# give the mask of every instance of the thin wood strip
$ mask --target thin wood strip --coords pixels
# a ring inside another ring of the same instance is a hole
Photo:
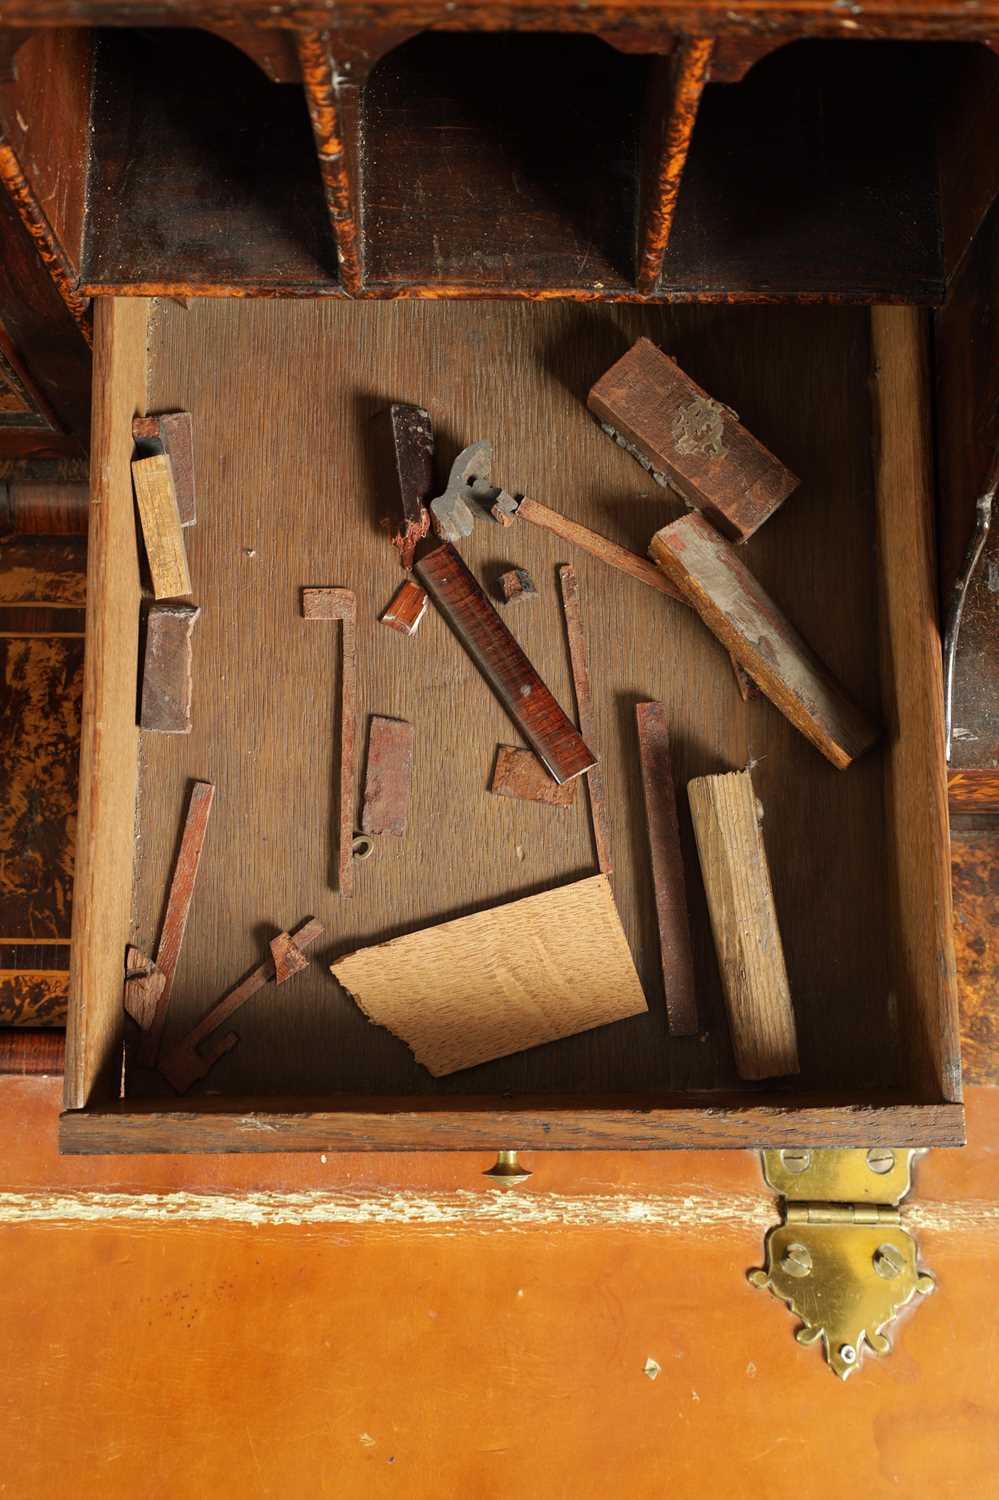
[[[298,34],[298,49],[304,89],[314,135],[327,208],[336,243],[340,282],[347,295],[358,295],[363,289],[363,239],[360,220],[361,211],[360,184],[351,182],[351,168],[360,169],[356,153],[348,153],[343,120],[337,97],[329,34],[325,32],[303,31]]]
[[[651,562],[528,496],[524,496],[517,509],[517,516],[556,535],[561,539],[576,545],[601,561],[636,579],[672,599],[685,602],[680,592],[664,574]]]
[[[690,37],[679,40],[670,59],[656,59],[650,87],[651,117],[645,151],[654,159],[643,186],[638,245],[636,284],[641,295],[654,294],[661,274],[702,92],[708,79],[715,42],[712,38]]]
[[[669,1029],[672,1034],[684,1036],[698,1033],[697,997],[675,789],[666,710],[662,703],[649,702],[636,704],[636,715],[639,749],[660,944],[660,956]]]
[[[573,565],[561,565],[559,575],[569,652],[570,665],[577,707],[577,715],[582,736],[589,746],[597,742],[593,720],[588,655],[580,608],[577,577]],[[608,875],[613,872],[606,791],[600,760],[586,772],[586,781],[598,869]]]
[[[302,605],[304,618],[339,620],[341,625],[340,646],[340,739],[337,887],[341,895],[351,896],[353,892],[353,842],[354,822],[353,809],[356,730],[356,598],[350,589],[336,587],[312,587],[303,589]]]
[[[163,985],[158,996],[151,1023],[141,1038],[137,1052],[137,1063],[143,1067],[155,1067],[170,999],[173,981],[190,912],[215,791],[214,784],[196,781],[191,791],[180,846],[175,864],[156,956],[156,968],[163,976]]]

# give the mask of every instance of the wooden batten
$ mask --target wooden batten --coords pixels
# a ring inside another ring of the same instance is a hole
[[[900,1035],[900,1055],[907,1059],[908,1084],[923,1097],[958,1102],[962,1095],[956,966],[953,943],[949,829],[944,741],[941,640],[937,612],[928,355],[924,317],[916,308],[873,308],[871,318],[876,434],[875,454],[882,609],[882,674],[884,695],[887,840],[893,856],[891,971]]]
[[[149,305],[145,300],[107,300],[97,305],[92,445],[96,460],[92,474],[87,580],[86,650],[81,742],[80,785],[70,977],[71,1006],[68,1026],[64,1098],[67,1109],[81,1108],[94,1094],[110,1097],[120,1063],[123,965],[131,918],[131,882],[122,875],[132,867],[139,730],[135,722],[140,586],[130,463],[133,449],[132,417],[145,411],[147,370],[146,352]]]
[[[709,38],[693,37],[680,41],[671,57],[654,61],[648,90],[643,169],[640,185],[639,224],[636,285],[642,295],[654,295],[659,282],[703,88],[708,80],[715,41]]]

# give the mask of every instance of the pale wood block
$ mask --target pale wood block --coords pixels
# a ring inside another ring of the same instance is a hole
[[[191,595],[191,584],[170,459],[163,453],[131,462],[131,470],[155,599],[175,598]]]
[[[370,1020],[400,1037],[433,1076],[441,1076],[647,1011],[647,1007],[606,876],[597,876],[409,934],[348,955],[331,965],[331,971]]]
[[[731,1031],[736,1066],[741,1077],[754,1080],[799,1072],[794,1015],[758,810],[750,772],[744,771],[692,779],[687,788],[705,891]]]
[[[747,569],[732,546],[698,513],[694,512],[655,533],[650,546],[651,555],[725,647],[781,712],[839,769],[843,769],[878,740],[879,732],[846,696],[842,689]]]

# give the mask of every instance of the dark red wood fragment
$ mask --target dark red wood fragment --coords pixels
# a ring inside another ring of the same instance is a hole
[[[190,412],[174,412],[150,416],[134,417],[132,427],[133,437],[139,457],[146,457],[165,452],[171,462],[178,507],[183,528],[195,524],[197,519],[193,445],[193,426]]]
[[[413,725],[405,721],[381,716],[371,716],[361,828],[366,833],[403,835],[406,828],[411,791],[415,735]]]
[[[428,597],[424,589],[408,578],[400,587],[387,607],[380,617],[381,623],[398,632],[408,636],[415,635],[422,621],[428,606]]]
[[[595,765],[597,760],[552,695],[453,546],[446,543],[426,555],[416,566],[416,573],[529,744],[559,784],[571,779]]]
[[[670,750],[668,719],[662,703],[649,702],[636,705],[639,747],[660,943],[661,964],[670,1034],[691,1036],[698,1031],[695,979],[686,896],[685,876],[680,842],[677,805]]]
[[[200,615],[200,607],[176,603],[153,605],[148,612],[146,622],[146,639],[143,664],[140,724],[144,730],[172,734],[187,734],[191,732],[192,664],[192,638],[194,626]]]

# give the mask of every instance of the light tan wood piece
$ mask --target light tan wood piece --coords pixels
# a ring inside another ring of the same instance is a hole
[[[191,595],[191,583],[170,458],[165,453],[132,461],[131,470],[155,599],[170,599]]]
[[[598,876],[420,931],[351,954],[331,965],[331,971],[371,1020],[398,1035],[433,1076],[437,1077],[645,1012],[647,1007],[606,876]]]
[[[693,512],[653,535],[650,553],[700,615],[704,622],[782,713],[839,769],[844,769],[878,739],[878,732],[850,700],[739,558],[733,545],[726,541],[699,512]]]
[[[743,1078],[759,1079],[796,1073],[799,1067],[794,1016],[756,798],[749,771],[693,779],[687,786],[702,875],[728,1014],[737,1069]]]

